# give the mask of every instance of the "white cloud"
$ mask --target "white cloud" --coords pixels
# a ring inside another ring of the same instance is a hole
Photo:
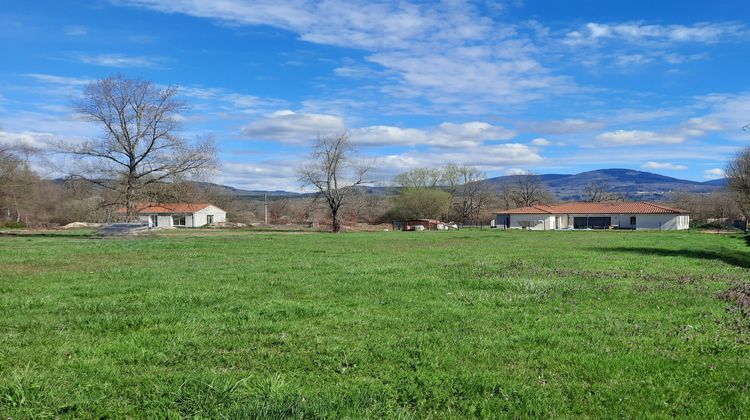
[[[708,109],[706,114],[700,117],[694,118],[685,123],[685,129],[695,130],[696,132],[721,131],[729,138],[734,140],[745,141],[749,139],[748,133],[742,131],[742,127],[750,123],[750,92],[744,92],[737,94],[713,94],[700,98],[704,106]]]
[[[400,154],[388,155],[378,159],[380,171],[379,175],[386,179],[406,170],[417,167],[438,167],[452,163],[474,166],[484,171],[503,171],[514,167],[530,165],[539,165],[543,160],[535,148],[523,144],[509,143],[508,144],[488,145],[473,148],[459,149],[447,152],[439,149],[432,149],[424,151],[411,150]]]
[[[680,128],[682,132],[689,136],[696,137],[703,136],[708,132],[721,130],[723,128],[721,122],[715,118],[707,117],[697,117],[690,119],[681,125]]]
[[[620,70],[629,71],[636,67],[658,62],[673,66],[692,61],[707,59],[707,52],[692,53],[685,52],[685,48],[714,44],[720,42],[741,41],[750,37],[750,32],[745,24],[736,22],[705,22],[688,25],[657,25],[640,22],[606,23],[598,23],[590,22],[570,32],[561,40],[562,44],[570,48],[570,52],[576,61],[597,72],[607,65],[612,65]]]
[[[698,23],[691,25],[654,25],[635,22],[611,24],[596,23],[592,22],[579,29],[568,33],[565,42],[571,45],[589,44],[604,40],[619,40],[634,43],[650,42],[671,43],[698,43],[705,44],[714,43],[727,38],[735,38],[747,35],[747,28],[743,24],[735,22],[709,23]]]
[[[357,144],[374,146],[397,145],[408,146],[422,144],[437,147],[470,147],[480,145],[486,141],[499,140],[508,140],[515,137],[515,132],[500,126],[495,126],[488,123],[475,121],[459,124],[445,122],[436,127],[423,129],[403,128],[388,126],[372,126],[354,129],[350,131],[353,143]]]
[[[51,133],[27,131],[17,132],[10,132],[0,131],[0,145],[15,147],[27,147],[35,149],[46,149],[55,138]]]
[[[32,78],[39,82],[44,83],[73,86],[82,86],[87,84],[91,82],[91,79],[81,78],[68,77],[46,74],[33,73],[25,74],[25,76]]]
[[[616,55],[614,60],[616,65],[624,67],[631,66],[637,66],[647,64],[653,62],[653,57],[648,56],[643,54],[623,54],[619,55]]]
[[[272,98],[262,97],[235,92],[220,88],[208,88],[197,86],[180,86],[178,91],[180,95],[190,99],[191,108],[199,112],[203,115],[213,114],[225,118],[247,118],[248,115],[254,115],[272,112],[272,109],[278,109],[288,105],[285,101]]]
[[[544,147],[544,146],[548,146],[552,144],[553,143],[544,138],[536,138],[531,141],[531,143],[532,145]]]
[[[706,179],[715,179],[724,178],[726,175],[724,170],[720,168],[715,168],[711,169],[705,170],[703,172],[703,177]]]
[[[343,118],[337,116],[321,114],[299,113],[289,110],[275,112],[242,128],[241,132],[243,137],[261,140],[276,140],[291,143],[300,143],[318,137],[342,132],[346,129]]]
[[[428,144],[439,146],[454,147],[474,146],[479,145],[485,141],[500,140],[508,140],[513,138],[516,134],[512,131],[500,126],[495,126],[488,123],[475,121],[461,124],[457,124],[445,122],[439,125],[439,127],[430,134],[431,141]]]
[[[473,147],[488,141],[500,141],[512,139],[516,135],[513,131],[501,126],[497,126],[484,122],[476,121],[457,124],[446,122],[435,127],[419,128],[406,128],[383,125],[369,126],[347,129],[343,117],[334,115],[296,112],[289,110],[275,112],[242,128],[243,137],[252,139],[273,140],[290,143],[300,143],[314,138],[320,135],[324,136],[348,131],[352,143],[364,146],[406,146],[425,145],[444,148]]]
[[[684,165],[670,163],[668,162],[658,162],[650,161],[640,166],[645,169],[677,170],[685,170],[689,168]]]
[[[226,161],[221,164],[220,175],[216,177],[215,182],[226,185],[230,185],[234,187],[255,190],[273,190],[300,191],[300,185],[296,169],[301,165],[302,161],[299,157],[293,157],[286,160],[264,160],[256,162],[246,162],[246,163]]]
[[[682,143],[686,138],[686,136],[678,134],[659,133],[651,131],[639,130],[617,130],[600,134],[595,138],[600,142],[612,145],[633,145],[656,144],[673,144]]]
[[[577,134],[589,132],[603,128],[608,125],[601,121],[591,121],[573,118],[567,118],[569,119],[544,121],[522,122],[518,124],[519,128],[524,131],[530,132],[550,134]]]
[[[63,33],[68,36],[83,36],[88,34],[88,30],[85,26],[77,25],[68,25],[63,28]]]
[[[419,129],[377,125],[354,129],[350,131],[352,142],[356,144],[370,146],[401,145],[407,145],[420,144],[426,142],[429,138],[426,132]]]
[[[83,63],[106,67],[127,68],[157,68],[163,66],[164,59],[151,57],[139,56],[128,56],[120,54],[101,54],[99,55],[80,55],[79,58]]]
[[[453,104],[451,109],[458,111],[456,104],[463,106],[468,96],[476,103],[519,103],[572,91],[575,87],[571,80],[554,74],[539,61],[535,47],[511,25],[499,23],[483,15],[479,7],[461,0],[438,3],[376,2],[362,0],[294,1],[277,2],[268,0],[250,3],[239,0],[216,2],[149,0],[129,0],[122,3],[149,8],[168,13],[181,13],[204,18],[217,19],[241,25],[268,25],[295,32],[303,41],[359,49],[369,53],[364,59],[387,71],[391,77],[379,79],[380,88],[386,93],[403,98],[426,98],[439,105]],[[363,74],[350,65],[337,69],[339,75],[350,76]]]
[[[509,168],[503,171],[505,175],[524,175],[528,173],[529,173],[529,171],[519,168]]]

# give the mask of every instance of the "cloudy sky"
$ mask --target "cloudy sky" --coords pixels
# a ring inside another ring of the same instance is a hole
[[[311,1],[191,0],[117,0],[57,1],[7,0],[0,11],[0,95],[0,142],[44,145],[58,139],[81,139],[96,136],[99,130],[71,114],[70,103],[88,81],[117,73],[150,79],[161,85],[175,84],[193,108],[183,115],[183,135],[189,138],[213,133],[219,143],[222,168],[213,180],[242,188],[299,190],[294,173],[314,137],[348,130],[361,155],[375,159],[381,180],[412,167],[454,163],[475,165],[493,176],[528,170],[540,173],[574,173],[597,168],[625,167],[701,181],[721,177],[727,158],[750,141],[750,135],[741,129],[750,122],[750,32],[745,1],[624,1],[520,0],[477,2],[450,0],[441,2],[332,0]]]

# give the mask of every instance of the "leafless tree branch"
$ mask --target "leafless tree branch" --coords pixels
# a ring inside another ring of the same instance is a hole
[[[333,233],[341,231],[340,212],[341,208],[346,205],[354,194],[357,187],[367,183],[366,177],[372,169],[371,165],[353,158],[353,150],[349,141],[349,133],[343,133],[328,137],[318,137],[312,149],[309,163],[298,170],[299,180],[304,187],[313,187],[317,193],[317,197],[324,200],[330,212]]]

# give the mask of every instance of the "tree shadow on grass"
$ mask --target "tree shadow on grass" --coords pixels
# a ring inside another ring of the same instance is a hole
[[[678,257],[720,261],[732,265],[745,268],[750,268],[750,252],[746,253],[726,250],[718,251],[687,249],[670,249],[643,247],[611,247],[603,249],[604,251],[638,254],[648,256],[655,256]]]
[[[13,232],[4,231],[0,233],[0,237],[34,238],[46,238],[69,239],[101,239],[93,233],[77,233],[73,234],[57,233],[27,232],[29,231]]]

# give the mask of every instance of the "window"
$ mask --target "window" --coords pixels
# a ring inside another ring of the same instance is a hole
[[[630,219],[630,225],[636,225],[636,216],[631,216]]]
[[[206,216],[207,222],[207,224],[213,224],[214,220],[213,215],[208,215]]]
[[[185,215],[173,215],[172,218],[172,225],[175,226],[186,226],[186,219]]]

